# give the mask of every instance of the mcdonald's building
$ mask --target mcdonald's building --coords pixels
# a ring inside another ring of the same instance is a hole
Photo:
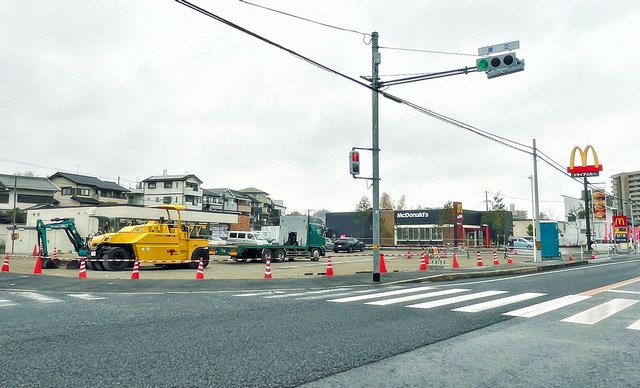
[[[461,245],[472,246],[489,246],[491,234],[496,231],[491,231],[487,225],[483,225],[482,221],[485,211],[463,210],[461,203],[455,201],[453,209],[433,209],[399,210],[381,209],[380,214],[380,241],[382,246]],[[372,212],[363,213],[355,212],[326,213],[327,236],[331,238],[337,238],[341,236],[353,236],[369,244],[373,242],[372,227]],[[504,211],[507,237],[513,234],[513,223],[511,211]]]

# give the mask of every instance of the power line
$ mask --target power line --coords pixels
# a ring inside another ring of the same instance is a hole
[[[368,89],[379,93],[383,96],[395,102],[403,104],[419,112],[449,124],[466,130],[480,136],[526,154],[533,155],[532,147],[494,134],[480,129],[455,119],[428,109],[404,99],[377,89],[352,77],[331,68],[283,46],[247,29],[225,19],[191,3],[185,0],[177,0],[175,1],[220,22],[273,46],[287,52],[295,57],[321,69],[346,79]],[[577,178],[572,177],[561,168],[559,164],[542,153],[543,156],[538,156],[541,160],[564,175],[573,179],[574,181],[579,182]],[[360,34],[370,35],[352,30],[344,29],[344,30]],[[239,0],[251,5],[259,6],[243,0]],[[592,184],[591,188],[596,188]],[[287,15],[294,17],[296,15]],[[333,28],[334,26],[326,25]]]
[[[277,13],[294,18],[315,24],[330,28],[347,32],[357,33],[355,34],[363,35],[363,37],[371,36],[371,34],[351,29],[340,27],[317,21],[307,18],[299,16],[282,11],[271,8],[254,3],[244,0],[239,0],[240,2],[256,7],[260,8]]]
[[[2,161],[27,166],[40,168],[52,171],[61,172],[65,172],[78,175],[77,171],[74,171],[70,169],[51,166],[42,165],[29,162],[22,161],[0,157],[0,161]],[[117,180],[112,177],[109,177],[91,174],[94,176],[101,179],[106,179],[110,181],[117,181],[118,179],[122,181],[126,181],[129,183],[138,183],[139,181],[132,180],[120,177],[119,176]]]
[[[449,55],[464,56],[470,56],[477,57],[477,55],[475,54],[461,53],[451,52],[420,49],[403,48],[395,47],[379,46],[380,49],[394,50],[403,51],[417,52],[435,54]]]

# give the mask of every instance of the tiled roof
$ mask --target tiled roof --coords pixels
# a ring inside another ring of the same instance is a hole
[[[13,189],[17,179],[17,186],[19,189],[34,190],[48,191],[55,192],[61,190],[48,179],[43,177],[17,176],[12,175],[0,174],[0,185],[2,185],[7,189]]]
[[[186,174],[184,175],[168,175],[152,176],[143,180],[143,182],[154,181],[158,181],[179,180],[185,180],[191,177],[195,178],[199,183],[203,183],[196,175],[192,174]]]
[[[100,189],[110,190],[124,192],[130,191],[114,182],[108,181],[103,181],[95,177],[81,175],[61,172],[57,172],[57,173],[49,177],[49,179],[53,179],[57,177],[65,178],[75,183],[80,185],[87,186],[96,187]]]

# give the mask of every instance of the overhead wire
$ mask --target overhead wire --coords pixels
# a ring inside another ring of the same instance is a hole
[[[506,138],[478,128],[421,106],[399,97],[375,88],[368,84],[362,82],[355,78],[333,69],[266,38],[185,0],[175,0],[175,1],[204,15],[240,31],[266,43],[282,50],[301,60],[328,72],[339,76],[375,92],[379,93],[384,97],[393,101],[407,106],[421,113],[439,120],[446,123],[468,131],[482,137],[518,151],[531,155],[533,155],[532,147]],[[238,0],[244,3],[328,27],[364,35],[371,35],[359,31],[342,28],[300,17],[243,0]],[[570,176],[559,164],[545,154],[536,149],[541,154],[536,156],[545,163],[577,182],[579,180]],[[406,49],[380,46],[380,48],[414,51],[433,52],[431,53],[458,55],[466,55],[471,56],[471,54],[432,51],[430,50]]]
[[[379,46],[380,49],[394,50],[401,51],[420,52],[425,53],[445,55],[468,56],[478,57],[477,56],[476,54],[461,53],[442,51],[419,49],[404,48],[396,47],[383,46]],[[244,0],[239,0],[242,1]]]
[[[244,0],[239,0],[239,1],[248,5],[260,8],[294,18],[312,23],[326,27],[347,32],[357,33],[355,34],[363,35],[363,37],[371,36],[370,33],[361,32],[356,30],[336,26],[314,20],[289,13],[265,6]]]

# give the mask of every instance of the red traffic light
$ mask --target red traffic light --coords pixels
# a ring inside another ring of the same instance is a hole
[[[358,151],[352,150],[350,153],[350,158],[349,169],[351,174],[355,176],[360,174],[360,170],[359,153]]]

